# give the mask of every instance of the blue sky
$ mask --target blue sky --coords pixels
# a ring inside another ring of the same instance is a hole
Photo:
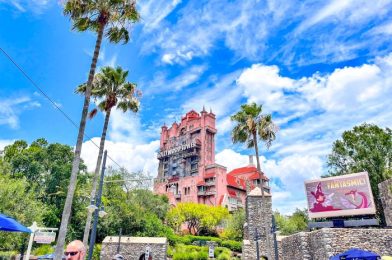
[[[305,207],[303,180],[319,177],[327,171],[325,161],[333,143],[344,131],[364,122],[374,123],[384,127],[391,127],[392,61],[392,1],[384,0],[285,1],[281,0],[250,1],[221,0],[213,1],[147,0],[137,3],[143,20],[132,27],[132,41],[126,45],[112,45],[104,40],[98,66],[119,65],[130,71],[129,80],[137,83],[143,93],[141,112],[136,115],[115,112],[112,116],[107,145],[110,154],[116,161],[132,171],[143,170],[155,175],[157,164],[155,152],[159,146],[159,130],[164,121],[169,125],[190,109],[201,110],[203,105],[217,115],[217,161],[230,169],[247,164],[247,157],[252,151],[231,143],[230,134],[232,127],[229,116],[237,111],[241,104],[253,101],[263,104],[265,113],[271,113],[280,130],[277,138],[269,151],[262,150],[262,168],[272,180],[274,208],[288,214],[298,207]],[[73,32],[68,18],[62,15],[62,1],[38,0],[0,0],[0,46],[9,53],[42,89],[77,123],[80,118],[82,98],[73,93],[75,86],[86,81],[95,39],[95,34]],[[0,52],[0,148],[16,139],[32,140],[45,136],[49,141],[75,145],[77,131],[17,70]],[[95,165],[97,149],[86,139],[82,155],[89,167]],[[102,119],[101,115],[88,123],[86,133],[97,142],[101,131]]]

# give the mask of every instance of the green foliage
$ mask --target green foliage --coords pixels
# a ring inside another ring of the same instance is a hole
[[[35,198],[36,195],[34,190],[25,178],[15,179],[8,175],[4,175],[0,174],[0,212],[15,219],[26,226],[30,226],[35,221],[42,224],[43,216],[47,209],[43,204]],[[26,234],[9,232],[0,232],[0,250],[18,250],[21,244],[23,239]]]
[[[201,241],[205,242],[210,241],[216,242],[219,246],[227,248],[233,251],[240,252],[242,251],[242,242],[231,240],[221,240],[223,239],[217,237],[203,236],[198,236],[188,235],[182,236],[174,235],[170,235],[169,237],[168,235],[169,244],[173,246],[178,244],[191,245],[195,242],[199,242]]]
[[[266,144],[267,150],[271,145],[274,140],[275,140],[278,127],[273,123],[271,114],[264,115],[260,113],[262,113],[262,105],[258,105],[254,102],[250,104],[245,104],[241,105],[241,110],[235,114],[231,116],[231,121],[235,122],[236,124],[233,129],[231,134],[233,143],[246,143],[248,148],[254,148],[256,153],[257,169],[260,170],[258,139],[262,140]]]
[[[102,245],[100,244],[95,244],[94,247],[92,258],[94,260],[100,260],[100,255],[102,247]]]
[[[202,247],[190,245],[184,245],[180,244],[175,247],[175,248],[173,256],[173,260],[207,260],[208,258],[208,248],[206,247]]]
[[[132,23],[139,21],[139,15],[136,9],[136,1],[120,0],[108,0],[104,1],[88,0],[81,1],[79,0],[67,0],[64,9],[64,14],[69,15],[73,22],[73,28],[79,31],[91,30],[97,32],[97,31],[106,29],[105,33],[111,42],[117,43],[121,41],[125,43],[129,41],[129,33],[126,26],[131,22]]]
[[[242,250],[242,242],[231,240],[225,240],[220,243],[220,246],[228,248],[233,251],[237,252],[241,252]]]
[[[187,225],[188,231],[191,234],[199,234],[200,229],[212,230],[216,229],[216,227],[221,221],[227,217],[229,213],[227,209],[223,207],[219,207],[211,206],[203,204],[192,203],[179,203],[177,206],[170,209],[167,216],[167,220],[168,224],[176,230],[179,231],[180,226],[184,223]]]
[[[54,248],[49,244],[44,244],[46,245],[41,245],[32,251],[32,254],[36,256],[39,256],[53,253],[54,252]]]
[[[243,237],[243,227],[246,220],[245,211],[242,209],[235,211],[231,216],[230,214],[227,220],[226,227],[222,233],[221,232],[220,236],[222,239],[231,240],[242,241]]]
[[[288,216],[284,216],[277,212],[274,213],[276,224],[280,232],[280,234],[285,235],[290,235],[298,232],[305,231],[307,230],[307,226],[308,220],[307,211],[306,209],[300,210],[301,209],[296,209],[296,210],[292,215]]]
[[[352,130],[343,132],[342,139],[334,142],[332,152],[328,158],[329,174],[325,176],[336,176],[350,173],[368,171],[371,187],[375,198],[378,215],[382,218],[382,213],[381,202],[378,195],[378,184],[392,176],[392,164],[390,163],[392,160],[392,132],[390,128],[383,129],[375,125],[366,123],[359,126],[355,126]]]

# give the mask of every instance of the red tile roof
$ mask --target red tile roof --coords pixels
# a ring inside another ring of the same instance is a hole
[[[227,174],[226,177],[228,186],[230,186],[234,187],[238,189],[246,190],[246,183],[244,179],[234,176]]]
[[[244,166],[246,167],[242,167],[234,169],[228,173],[228,175],[237,176],[248,174],[253,174],[247,178],[253,180],[259,178],[259,174],[256,167],[254,166]],[[263,178],[265,180],[269,180],[264,173]]]

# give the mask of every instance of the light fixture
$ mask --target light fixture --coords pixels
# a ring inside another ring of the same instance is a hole
[[[95,210],[99,208],[93,204],[90,204],[87,208],[86,206],[87,210],[91,213],[94,213]]]
[[[108,214],[108,213],[104,211],[104,206],[102,206],[100,211],[98,213],[99,217],[103,218],[104,217]]]

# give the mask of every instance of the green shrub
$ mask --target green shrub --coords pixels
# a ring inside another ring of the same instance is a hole
[[[16,255],[20,253],[16,251],[1,251],[0,254],[0,260],[6,260],[11,259],[11,257]]]
[[[242,252],[242,243],[237,241],[232,240],[228,240],[226,241],[222,241],[222,244],[221,242],[220,246],[228,248],[232,250],[233,251],[238,252]]]
[[[33,250],[32,254],[36,256],[39,256],[53,253],[54,252],[54,248],[49,244],[45,244],[40,246],[34,250]]]
[[[102,246],[101,244],[95,244],[94,247],[92,259],[97,260],[101,259],[100,258],[100,254]]]
[[[208,259],[208,248],[206,247],[202,247],[191,245],[178,244],[174,249],[173,260],[201,260]]]
[[[220,247],[216,247],[214,251],[214,255],[216,259],[221,260],[230,260],[231,258],[231,252],[228,248]]]

